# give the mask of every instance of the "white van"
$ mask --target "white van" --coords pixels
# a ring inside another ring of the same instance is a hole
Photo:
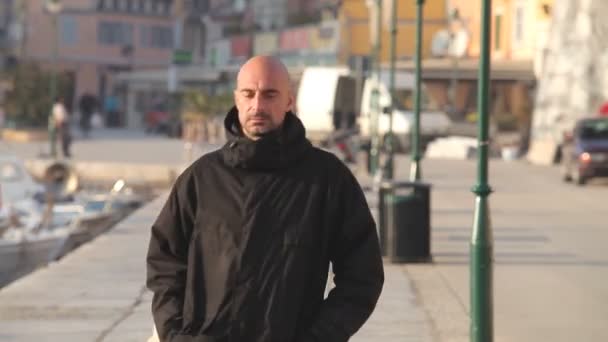
[[[309,67],[304,70],[297,95],[296,110],[306,129],[308,138],[317,143],[323,141],[338,128],[350,128],[354,125],[358,127],[361,139],[364,143],[370,140],[369,125],[372,110],[372,91],[375,87],[376,81],[371,78],[365,80],[361,95],[361,103],[355,103],[356,91],[356,80],[347,67]],[[413,75],[409,73],[398,73],[396,79],[396,95],[395,108],[393,112],[393,132],[397,139],[396,150],[405,150],[409,148],[413,123],[413,112],[404,110],[402,103],[403,97],[413,95]],[[421,115],[421,137],[426,140],[447,134],[450,124],[449,118],[443,112],[423,111]],[[378,125],[381,137],[387,136],[389,125],[388,108],[390,104],[390,97],[387,85],[388,73],[382,74],[379,90],[379,106],[385,113],[380,113]]]
[[[304,70],[297,93],[296,112],[306,128],[307,136],[310,140],[316,143],[323,141],[340,126],[342,116],[351,113],[355,116],[359,108],[354,101],[354,96],[356,92],[355,81],[347,67],[309,67]]]
[[[411,135],[414,124],[414,111],[405,109],[405,102],[409,102],[408,106],[413,107],[415,77],[412,73],[398,72],[395,78],[395,85],[393,119],[393,132],[396,138],[397,150],[408,150],[411,144]],[[373,90],[378,86],[379,95],[377,100],[379,108],[378,129],[380,135],[384,140],[389,130],[390,112],[391,99],[388,87],[388,72],[382,72],[379,85],[375,78],[370,78],[366,80],[362,94],[360,112],[358,122],[361,136],[363,140],[369,140],[370,135],[369,126],[373,108],[372,103]],[[451,119],[442,111],[423,110],[420,114],[420,135],[423,144],[435,138],[448,135]],[[423,89],[423,103],[425,102]]]

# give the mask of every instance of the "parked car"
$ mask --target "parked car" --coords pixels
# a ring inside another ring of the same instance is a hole
[[[562,150],[563,177],[565,181],[572,181],[579,185],[583,185],[590,179],[596,177],[608,177],[608,117],[593,118],[583,119],[578,122],[572,132],[565,135]]]

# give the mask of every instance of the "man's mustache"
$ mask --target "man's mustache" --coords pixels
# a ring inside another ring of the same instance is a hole
[[[247,120],[262,119],[270,119],[271,116],[268,113],[264,112],[259,112],[261,113],[252,114],[254,115],[249,115],[247,118]]]

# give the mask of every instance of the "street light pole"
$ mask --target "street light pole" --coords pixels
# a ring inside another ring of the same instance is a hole
[[[56,71],[58,59],[58,28],[57,17],[62,8],[61,0],[46,0],[44,7],[51,16],[53,40],[52,53],[52,65],[50,69],[50,76],[49,93],[52,105],[54,105],[55,99],[57,95],[57,71]],[[50,153],[51,157],[56,158],[57,154],[56,147],[56,129],[52,111],[51,112],[48,124],[48,132],[50,147]]]
[[[483,0],[481,12],[482,23],[481,30],[481,46],[478,91],[478,111],[479,115],[478,126],[478,175],[477,182],[472,191],[477,195],[475,216],[470,248],[470,269],[471,285],[470,290],[471,306],[471,321],[470,342],[493,342],[493,266],[492,262],[493,252],[492,232],[489,208],[487,199],[492,191],[488,183],[489,114],[490,65],[491,17],[492,0]]]
[[[423,11],[425,0],[416,0],[417,4],[416,43],[416,57],[415,61],[416,65],[415,76],[415,80],[416,84],[415,89],[415,109],[414,122],[412,136],[412,151],[411,155],[412,159],[410,173],[410,181],[419,181],[421,178],[421,169],[420,162],[421,158],[420,151],[420,129],[421,95],[422,49],[423,17]]]
[[[58,55],[58,22],[57,17],[58,13],[51,13],[52,22],[53,30],[53,43],[52,62],[53,66],[51,67],[50,84],[50,96],[53,102],[57,94],[57,72],[56,67],[57,69]]]
[[[396,51],[397,22],[398,16],[398,9],[397,7],[398,3],[396,0],[392,0],[392,15],[390,25],[391,40],[390,41],[390,63],[389,86],[390,101],[389,112],[389,124],[387,136],[385,137],[384,142],[386,143],[387,157],[385,162],[384,175],[388,180],[392,180],[394,176],[394,157],[393,116],[395,105],[395,73]]]
[[[182,48],[183,25],[184,5],[183,0],[176,0],[174,3],[174,10],[175,20],[173,24],[173,48],[171,60],[168,69],[167,82],[168,80],[168,110],[172,125],[171,124],[169,134],[170,136],[177,135],[177,128],[181,119],[178,110],[179,112],[178,87],[179,83],[178,74],[178,66],[175,58],[176,52]]]
[[[370,16],[370,23],[376,27],[369,27],[373,32],[372,40],[373,44],[372,71],[374,83],[374,87],[372,93],[369,122],[370,147],[369,156],[369,170],[371,175],[377,174],[379,163],[379,142],[378,121],[381,110],[379,99],[379,85],[381,81],[381,48],[382,26],[382,0],[372,0],[367,2],[372,10],[370,14],[374,16],[373,20]]]

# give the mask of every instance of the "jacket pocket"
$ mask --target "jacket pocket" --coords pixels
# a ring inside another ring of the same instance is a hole
[[[222,310],[223,301],[230,286],[230,268],[236,254],[232,235],[225,221],[215,215],[207,213],[201,213],[195,220],[193,233],[189,246],[187,280],[186,292],[184,298],[184,323],[183,330],[197,336],[214,331],[219,312]]]

